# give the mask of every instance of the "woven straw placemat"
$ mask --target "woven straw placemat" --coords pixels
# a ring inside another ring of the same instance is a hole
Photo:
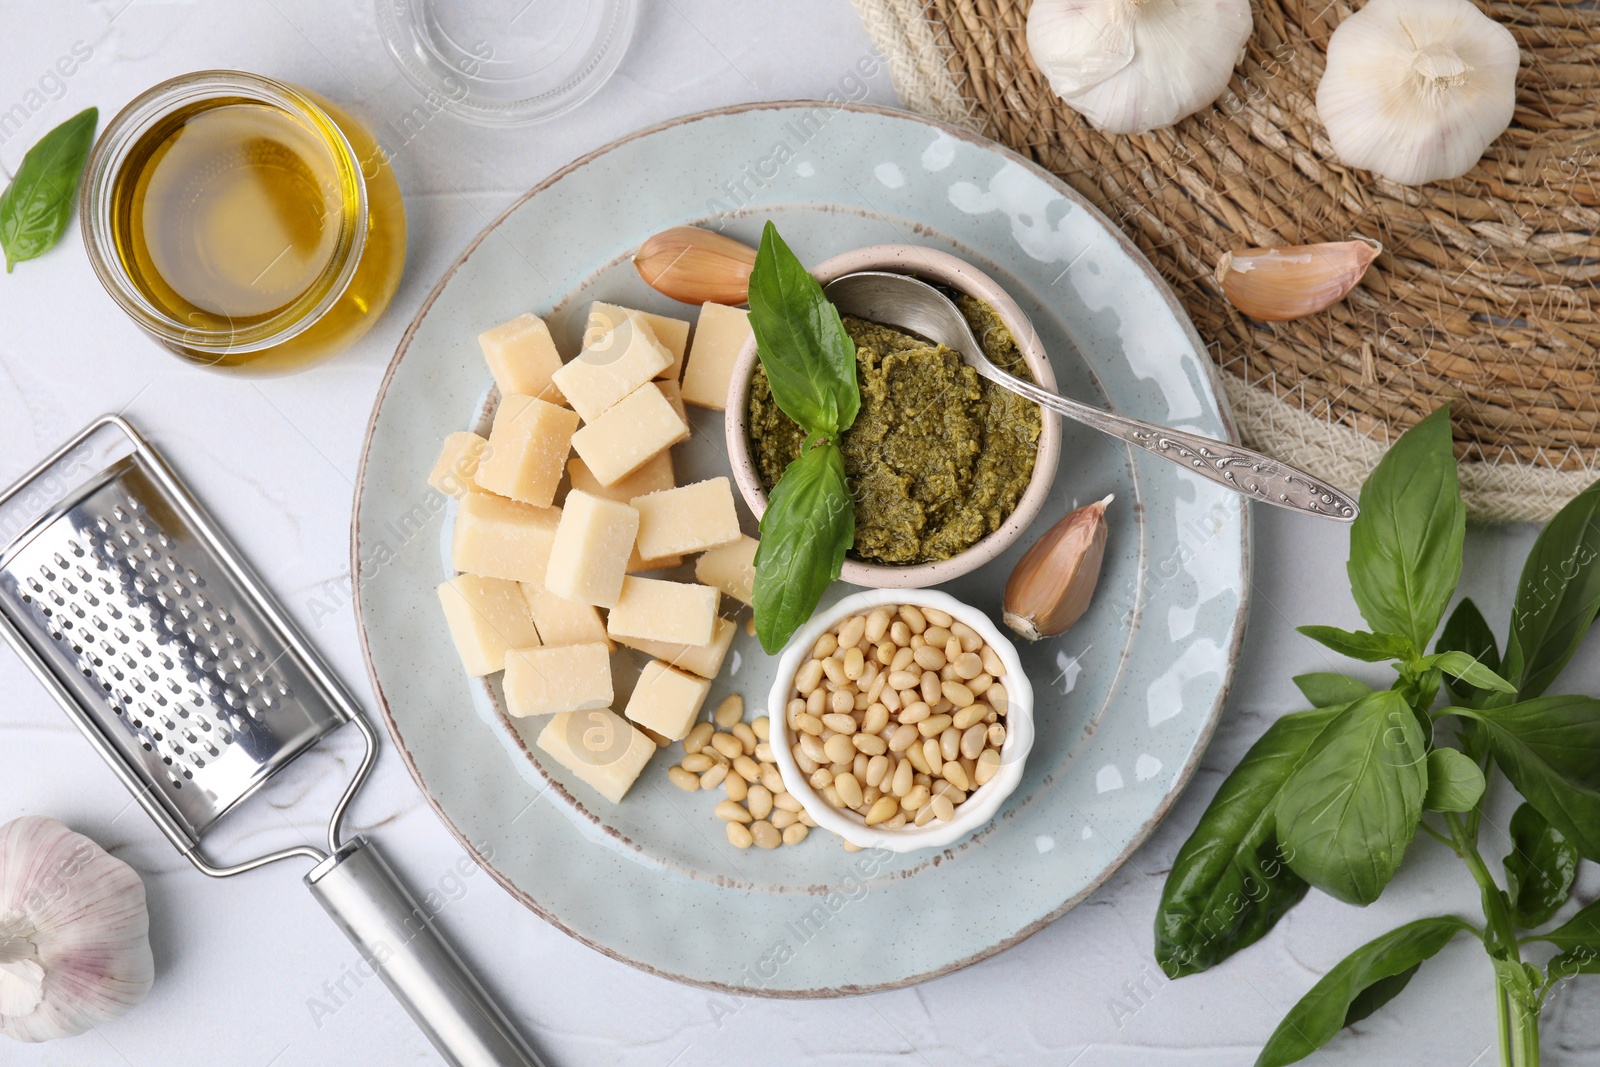
[[[1255,0],[1255,32],[1222,100],[1169,129],[1131,136],[1101,134],[1057,98],[1028,56],[1024,31],[1029,0],[854,0],[908,108],[975,130],[1034,159],[1070,183],[1132,237],[1175,290],[1218,363],[1245,442],[1355,490],[1392,439],[1442,402],[1450,401],[1469,515],[1488,521],[1543,521],[1600,473],[1600,32],[1600,6],[1586,0],[1481,3],[1481,8],[1514,33],[1522,53],[1515,118],[1477,166],[1463,178],[1410,188],[1343,165],[1334,156],[1313,104],[1330,34],[1359,5],[1340,0]],[[1249,320],[1226,303],[1212,275],[1225,250],[1345,239],[1358,235],[1379,239],[1386,249],[1350,298],[1315,317],[1277,325]]]

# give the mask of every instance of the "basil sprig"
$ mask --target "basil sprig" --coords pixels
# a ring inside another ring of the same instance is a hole
[[[1391,662],[1396,676],[1388,689],[1369,689],[1367,681],[1327,670],[1294,678],[1314,710],[1292,713],[1272,724],[1226,780],[1175,858],[1155,918],[1157,959],[1172,978],[1207,969],[1260,938],[1313,887],[1349,903],[1368,904],[1383,891],[1421,830],[1460,856],[1478,887],[1486,921],[1481,929],[1453,916],[1417,920],[1355,949],[1295,1004],[1262,1051],[1257,1065],[1289,1064],[1303,1058],[1401,992],[1421,965],[1459,931],[1469,930],[1484,944],[1494,975],[1504,1064],[1537,1063],[1539,1011],[1555,984],[1574,975],[1600,973],[1600,902],[1547,933],[1536,932],[1568,902],[1582,860],[1600,861],[1600,698],[1544,695],[1580,647],[1600,607],[1600,482],[1581,493],[1541,532],[1524,565],[1504,646],[1471,600],[1460,600],[1428,654],[1461,574],[1465,521],[1446,408],[1438,410],[1396,442],[1362,488],[1362,512],[1352,527],[1348,570],[1352,594],[1368,629],[1306,625],[1300,632],[1330,649],[1363,663]],[[1479,828],[1488,778],[1498,772],[1526,799],[1512,821],[1502,889],[1480,851]],[[1541,969],[1521,957],[1524,944],[1548,940],[1562,952]],[[1442,690],[1455,705],[1436,708]]]
[[[97,125],[98,111],[92,106],[55,127],[27,152],[10,185],[0,197],[0,248],[4,251],[8,273],[19,263],[39,256],[54,246],[66,230]]]
[[[812,614],[826,589],[840,575],[844,556],[854,540],[853,504],[836,438],[853,423],[860,405],[855,348],[831,302],[769,221],[765,226],[749,284],[750,320],[760,359],[778,406],[808,434],[799,457],[790,463],[774,487],[760,525],[760,546],[756,554],[753,599],[757,634],[765,650],[776,653]]]

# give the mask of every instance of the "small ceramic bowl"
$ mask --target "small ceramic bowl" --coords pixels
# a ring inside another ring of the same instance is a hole
[[[912,275],[938,285],[979,298],[994,308],[1011,333],[1036,382],[1053,390],[1057,388],[1055,376],[1037,333],[1021,309],[995,281],[955,256],[933,249],[909,245],[879,245],[847,252],[824,261],[812,273],[824,284],[846,274],[867,270],[884,270]],[[1045,411],[1033,474],[1017,506],[999,528],[963,552],[945,561],[906,565],[877,564],[846,557],[841,578],[855,585],[877,588],[925,588],[965,575],[993,559],[1016,541],[1038,515],[1046,499],[1057,470],[1061,444],[1060,420],[1053,414]],[[759,520],[767,505],[767,496],[752,456],[747,430],[748,395],[758,360],[753,338],[741,350],[732,374],[725,420],[725,432],[734,478],[748,506]]]
[[[776,679],[767,703],[772,752],[788,792],[798,799],[820,828],[830,831],[859,847],[904,852],[950,845],[986,825],[1019,783],[1034,739],[1033,692],[1012,642],[982,612],[938,591],[920,590],[910,594],[888,590],[872,590],[849,596],[813,617],[787,644],[777,666]],[[832,807],[815,791],[792,754],[793,737],[784,715],[795,673],[809,655],[817,639],[840,620],[866,613],[883,604],[909,604],[941,610],[974,629],[999,655],[1005,666],[1004,682],[1010,706],[1002,722],[1006,729],[998,773],[957,806],[952,820],[890,830],[867,826],[861,815]]]

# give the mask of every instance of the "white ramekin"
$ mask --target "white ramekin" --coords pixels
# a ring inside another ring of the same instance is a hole
[[[896,852],[943,847],[970,834],[988,823],[1020,782],[1026,758],[1033,744],[1033,691],[1013,645],[986,614],[940,591],[876,589],[855,594],[818,613],[795,634],[781,652],[775,681],[767,702],[772,750],[787,790],[800,801],[819,826],[862,848],[880,848]],[[1010,703],[1004,721],[1007,736],[1001,749],[1001,764],[997,774],[959,805],[952,820],[890,830],[867,826],[859,814],[831,807],[815,790],[792,758],[793,738],[784,715],[795,674],[821,634],[843,618],[866,613],[883,604],[909,604],[943,611],[974,629],[999,655],[1007,670],[1003,680]]]

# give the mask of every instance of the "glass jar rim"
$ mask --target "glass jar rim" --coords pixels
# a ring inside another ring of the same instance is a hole
[[[244,71],[205,70],[178,76],[151,87],[124,107],[105,128],[90,154],[79,198],[84,242],[92,267],[110,296],[141,326],[162,341],[195,352],[220,355],[264,350],[293,338],[321,319],[343,296],[359,264],[367,236],[368,196],[363,169],[352,144],[332,116],[305,92],[289,84]],[[213,99],[241,99],[274,105],[302,120],[324,141],[342,183],[355,191],[355,212],[346,212],[330,261],[330,270],[337,268],[331,285],[314,285],[271,317],[244,327],[204,328],[178,318],[155,303],[135,281],[115,247],[113,207],[115,186],[129,153],[155,125],[185,106]]]

